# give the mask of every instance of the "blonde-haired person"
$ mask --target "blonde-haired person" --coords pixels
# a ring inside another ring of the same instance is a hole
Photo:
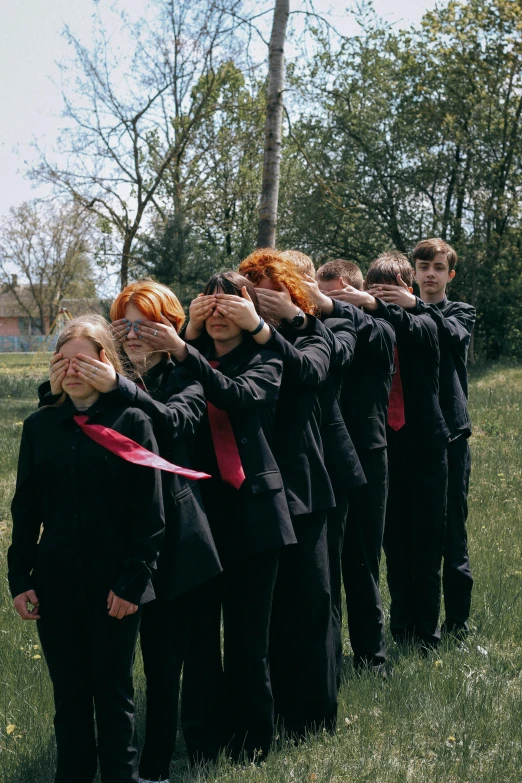
[[[58,339],[57,349],[66,364],[62,368],[58,402],[42,408],[24,421],[19,459],[16,490],[12,505],[13,527],[12,543],[8,553],[9,583],[16,610],[23,620],[35,620],[54,689],[57,760],[55,783],[93,783],[99,759],[103,783],[135,783],[138,779],[138,752],[135,741],[132,671],[142,605],[154,599],[151,578],[163,536],[164,518],[159,471],[126,461],[96,438],[103,431],[102,441],[130,439],[150,452],[158,453],[149,417],[114,395],[100,393],[79,371],[79,353],[120,370],[119,361],[108,325],[99,316],[87,316],[70,321]]]
[[[175,747],[177,731],[179,688],[186,643],[190,639],[191,628],[198,618],[191,604],[198,587],[221,572],[221,566],[205,512],[198,483],[179,475],[162,472],[166,528],[154,582],[156,600],[144,608],[140,632],[140,640],[147,686],[146,725],[140,761],[140,779],[159,781],[168,779],[170,763]],[[156,281],[145,279],[129,284],[116,298],[111,307],[112,330],[128,361],[126,372],[138,382],[93,359],[81,356],[78,362],[82,372],[91,377],[100,390],[113,392],[150,416],[161,455],[177,465],[191,469],[194,439],[206,408],[206,401],[201,384],[182,366],[172,360],[166,347],[168,340],[180,330],[185,320],[183,308],[173,291]],[[60,368],[62,360],[58,354],[53,360],[53,368]]]

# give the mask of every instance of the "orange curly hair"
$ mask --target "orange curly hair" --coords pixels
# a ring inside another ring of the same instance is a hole
[[[255,286],[260,283],[262,279],[269,278],[279,290],[281,284],[289,291],[293,303],[301,309],[304,313],[313,315],[317,313],[317,308],[312,299],[305,283],[292,261],[285,259],[282,253],[271,248],[262,248],[254,251],[239,265],[239,272],[252,282]]]
[[[125,287],[112,304],[110,312],[112,322],[124,317],[126,308],[129,303],[134,304],[150,321],[161,322],[161,315],[165,316],[172,324],[178,333],[185,320],[185,313],[177,297],[168,287],[149,279],[143,279]]]

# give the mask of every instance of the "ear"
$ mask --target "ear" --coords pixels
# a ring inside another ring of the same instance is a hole
[[[409,286],[411,287],[408,287],[408,289],[409,293],[413,293],[413,287]]]
[[[160,313],[161,322],[166,325],[172,327],[173,327],[173,325],[168,318],[165,317],[163,313]]]
[[[107,357],[106,354],[105,349],[102,348],[100,352],[99,358],[102,363],[111,365],[111,363]]]
[[[456,271],[454,269],[449,272],[448,279],[450,281],[455,277]]]

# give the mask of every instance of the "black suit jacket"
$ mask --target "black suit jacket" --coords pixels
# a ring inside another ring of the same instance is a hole
[[[207,519],[198,482],[173,474],[161,471],[166,524],[165,534],[154,579],[156,591],[169,601],[217,575],[222,569]],[[115,393],[129,404],[141,409],[150,417],[161,456],[173,463],[188,468],[198,468],[192,462],[192,452],[197,429],[206,409],[206,402],[201,385],[185,370],[167,358],[154,366],[143,377],[146,391],[124,376],[118,375],[118,389]],[[39,387],[40,404],[51,404],[58,399],[51,396],[49,381]]]
[[[410,442],[427,447],[436,446],[447,441],[449,436],[449,430],[443,417],[439,402],[439,366],[440,358],[437,326],[429,314],[414,315],[400,307],[377,300],[380,304],[376,314],[393,324],[396,336],[403,393],[406,424],[405,431]]]
[[[322,334],[323,328],[320,322],[312,316],[308,316],[309,321],[305,330],[299,331],[285,329],[280,333],[272,328],[272,337],[265,346],[279,354],[283,360],[283,378],[275,422],[274,452],[282,473],[290,511],[294,515],[301,515],[336,507],[332,486],[325,465],[321,433],[321,410],[319,400],[319,389],[328,376],[330,361],[330,346]]]
[[[75,591],[106,600],[110,588],[121,598],[139,604],[154,599],[151,578],[163,537],[164,515],[159,471],[127,462],[96,443],[83,433],[73,420],[76,411],[68,398],[60,407],[44,407],[27,418],[23,428],[19,459],[16,492],[12,503],[13,531],[12,544],[8,552],[9,582],[13,597],[30,589],[35,589],[44,612],[47,599],[57,602],[64,591]],[[86,413],[90,423],[103,425],[123,434],[158,454],[150,419],[144,413],[125,404],[117,394],[102,395]]]
[[[204,508],[200,487],[200,482],[162,471],[163,494],[165,507],[166,525],[165,537],[158,562],[158,568],[154,583],[157,591],[169,600],[190,590],[220,573],[222,568]],[[141,409],[150,417],[161,455],[168,460],[183,467],[199,469],[193,458],[194,443],[197,430],[206,410],[206,402],[201,384],[196,381],[186,369],[169,359],[165,359],[150,369],[143,377],[146,391],[127,378],[119,375],[119,391],[132,405]]]
[[[345,372],[340,399],[342,413],[357,452],[362,455],[370,450],[386,448],[386,428],[389,396],[394,369],[394,360],[395,334],[392,325],[381,318],[373,317],[355,306],[336,300],[332,300],[334,304],[333,317],[347,320],[353,324],[356,334],[356,342],[353,360]]]
[[[353,322],[346,318],[327,317],[323,322],[324,336],[330,346],[330,364],[328,376],[320,388],[319,399],[322,414],[321,431],[326,466],[334,491],[355,487],[366,483],[366,478],[353,443],[342,415],[339,399],[345,377],[349,370],[354,354],[356,342],[356,331]]]
[[[215,358],[213,344],[205,335],[191,344],[187,342],[188,356],[181,364],[202,385],[207,400],[219,409],[227,411],[234,434],[246,479],[239,491],[221,482],[207,416],[205,416],[197,438],[195,459],[198,467],[212,474],[214,480],[202,482],[201,487],[207,512],[212,529],[216,534],[220,554],[227,560],[244,556],[249,553],[274,549],[296,542],[284,491],[281,473],[271,449],[274,415],[279,395],[282,373],[282,361],[273,351],[257,345],[248,335],[234,350],[219,358],[219,369],[212,368],[208,360]]]
[[[437,324],[440,350],[440,388],[439,397],[441,409],[452,439],[462,434],[469,436],[471,432],[471,425],[467,405],[468,389],[467,358],[471,335],[476,319],[476,311],[471,305],[461,302],[451,302],[445,296],[442,301],[433,305],[425,303],[417,297],[417,307],[409,312],[417,313],[428,313]]]

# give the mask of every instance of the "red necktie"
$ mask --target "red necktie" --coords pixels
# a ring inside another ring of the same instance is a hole
[[[239,490],[245,479],[245,475],[231,423],[227,412],[217,408],[207,401],[207,407],[211,434],[219,470],[222,480]],[[210,366],[216,369],[219,365],[219,361],[209,361]]]
[[[388,424],[393,430],[398,431],[406,424],[404,409],[404,402],[402,384],[400,372],[399,357],[397,347],[394,351],[395,370],[390,391],[388,413]]]
[[[131,439],[114,430],[98,424],[88,424],[88,415],[77,415],[72,418],[87,436],[114,454],[129,462],[147,467],[159,469],[163,471],[178,474],[193,480],[212,477],[208,474],[184,468],[171,463],[142,446]]]

